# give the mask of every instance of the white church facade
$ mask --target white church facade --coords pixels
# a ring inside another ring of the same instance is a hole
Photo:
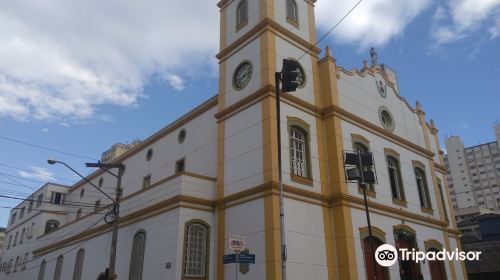
[[[461,248],[451,204],[437,128],[426,116],[419,102],[413,107],[400,95],[394,71],[383,65],[365,63],[361,69],[347,70],[338,65],[329,48],[322,51],[313,44],[317,42],[313,0],[223,0],[218,3],[220,14],[219,90],[215,96],[112,161],[126,165],[122,183],[124,193],[121,203],[116,267],[118,279],[226,280],[235,278],[235,264],[223,264],[223,255],[229,254],[228,235],[244,235],[250,252],[256,256],[256,261],[245,274],[240,273],[238,279],[281,279],[281,267],[275,83],[274,73],[280,71],[283,58],[301,58],[300,84],[296,92],[281,93],[281,142],[284,190],[285,236],[287,248],[287,279],[292,280],[374,279],[376,273],[380,279],[468,279],[463,262],[453,261],[416,263],[403,261],[385,269],[379,266],[374,270],[371,261],[363,196],[358,184],[346,182],[343,161],[343,150],[366,150],[374,153],[378,183],[370,186],[368,194],[371,219],[376,244],[390,243],[399,247],[424,251]],[[0,262],[0,279],[96,279],[108,265],[112,228],[102,220],[111,201],[83,180],[69,187],[49,183],[12,210]],[[98,170],[86,177],[106,193],[113,194],[116,183],[115,177]]]

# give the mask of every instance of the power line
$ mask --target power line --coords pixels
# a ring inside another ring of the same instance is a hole
[[[315,47],[329,34],[348,16],[362,1],[363,0],[359,0],[341,19],[326,33],[321,37],[319,41],[318,41],[305,52],[298,60],[299,60],[304,56],[307,54]]]
[[[20,177],[18,176],[8,174],[0,172],[0,175],[14,183],[19,186],[22,187],[32,190],[33,191],[38,189],[34,187],[30,187],[21,183],[14,179],[13,178],[23,179],[31,181],[35,181],[30,179]]]
[[[11,138],[3,136],[0,136],[0,139],[17,143],[22,144],[33,147],[50,151],[55,152],[66,155],[74,157],[82,158],[84,159],[97,160],[97,159],[82,155],[71,153],[66,152],[51,148],[39,145],[33,144],[23,141],[16,139]]]
[[[39,174],[38,172],[30,170],[25,169],[11,165],[3,163],[0,163],[0,166],[3,166],[18,170],[34,174]],[[74,180],[66,178],[54,176],[51,176],[52,178],[61,180],[74,183],[77,180]]]

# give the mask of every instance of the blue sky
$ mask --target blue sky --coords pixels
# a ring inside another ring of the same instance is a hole
[[[160,1],[150,0],[136,3],[77,1],[71,5],[61,0],[48,4],[44,1],[5,4],[0,13],[0,42],[0,189],[1,194],[14,193],[21,195],[41,186],[47,180],[65,184],[75,182],[78,178],[61,166],[48,166],[47,157],[65,161],[85,175],[91,171],[83,166],[85,162],[100,158],[100,154],[116,142],[131,142],[136,139],[143,139],[217,93],[217,62],[214,56],[218,50],[218,9],[215,1],[201,1],[197,10],[185,1]],[[338,63],[348,69],[361,67],[363,59],[369,59],[369,48],[376,45],[380,63],[386,63],[397,71],[401,95],[413,104],[420,99],[428,118],[434,118],[443,138],[450,135],[461,135],[467,146],[494,140],[493,122],[500,119],[500,0],[446,0],[438,1],[366,0],[319,45],[330,45]],[[317,9],[318,38],[332,27],[357,1],[318,0]],[[87,157],[75,157],[14,142],[5,138],[14,139]],[[0,226],[6,226],[9,209],[0,208]],[[14,207],[19,201],[0,198],[0,207]]]

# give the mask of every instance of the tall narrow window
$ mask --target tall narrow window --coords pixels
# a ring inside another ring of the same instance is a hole
[[[80,249],[77,254],[76,257],[74,271],[73,276],[73,280],[81,280],[82,271],[85,253],[84,249]]]
[[[129,280],[140,280],[142,279],[145,248],[146,235],[144,231],[139,231],[134,237],[132,248],[131,260],[130,263]]]
[[[149,188],[151,184],[151,176],[150,174],[146,176],[143,179],[143,189]]]
[[[238,29],[245,25],[248,21],[248,1],[246,0],[241,0],[237,7],[237,21],[236,28]]]
[[[37,199],[37,203],[36,208],[39,208],[41,205],[43,197],[43,193],[39,195]]]
[[[16,219],[17,213],[14,213],[11,218],[11,224],[13,224],[14,223]]]
[[[297,126],[291,126],[290,131],[290,155],[291,173],[294,175],[308,178],[307,157],[307,133],[301,128]]]
[[[8,246],[7,249],[10,249],[12,241],[12,235],[10,235],[9,238]]]
[[[25,254],[22,264],[22,270],[26,270],[26,267],[28,259],[29,253],[25,253]]]
[[[14,240],[13,246],[16,246],[17,245],[18,237],[19,232],[16,232]]]
[[[445,220],[448,221],[449,221],[447,210],[446,204],[445,201],[444,194],[443,190],[442,185],[439,179],[437,179],[438,181],[438,187],[441,198],[442,206],[443,204],[443,211],[445,216]]]
[[[31,226],[27,232],[27,236],[29,239],[32,238],[35,228],[35,222],[32,222]]]
[[[185,158],[181,159],[177,161],[175,166],[176,168],[175,172],[176,174],[182,172],[186,171],[185,170],[185,159],[183,159]]]
[[[14,266],[14,272],[18,271],[18,268],[20,260],[19,256],[17,257],[16,258]]]
[[[26,231],[25,228],[23,228],[20,238],[19,244],[22,244],[24,240],[25,232]]]
[[[46,261],[44,260],[43,260],[40,265],[38,276],[38,280],[44,280],[45,269],[46,265]]]
[[[206,268],[207,270],[208,244],[208,228],[204,224],[197,222],[193,222],[188,224],[186,228],[184,250],[184,277],[205,277],[207,273]]]
[[[389,177],[392,195],[394,199],[402,200],[404,201],[405,199],[401,177],[400,167],[399,162],[395,157],[391,156],[387,156],[388,173]]]
[[[29,204],[28,210],[28,214],[31,213],[31,212],[33,208],[33,204],[34,202],[32,198],[31,199],[31,200]]]
[[[430,197],[428,187],[426,180],[425,172],[420,168],[415,168],[414,171],[415,171],[415,175],[416,181],[419,197],[421,207],[427,208],[431,208]]]
[[[76,219],[79,219],[81,217],[82,209],[80,209],[82,208],[78,209],[76,215]]]
[[[286,0],[287,20],[292,22],[293,23],[297,24],[298,22],[297,5],[295,1],[293,0]]]
[[[54,280],[60,280],[61,278],[62,267],[63,265],[64,257],[62,255],[57,258],[57,260],[55,270],[54,276]]]
[[[95,201],[94,210],[96,211],[100,208],[101,200],[99,199]]]
[[[20,213],[20,219],[23,218],[25,211],[25,207],[22,207]]]

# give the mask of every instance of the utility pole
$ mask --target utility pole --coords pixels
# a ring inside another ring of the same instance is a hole
[[[115,195],[115,199],[113,201],[113,207],[112,212],[107,214],[112,214],[113,218],[112,225],[112,236],[110,256],[109,265],[109,270],[108,279],[113,280],[117,278],[116,271],[116,261],[117,241],[119,221],[120,201],[122,194],[121,182],[125,167],[122,163],[114,164],[110,164],[98,162],[99,163],[86,163],[86,167],[96,167],[101,169],[115,177],[117,179],[117,183]],[[118,168],[118,175],[115,174],[109,171],[110,168]]]
[[[116,192],[115,196],[115,200],[113,204],[113,215],[112,236],[111,249],[109,267],[109,279],[116,279],[115,270],[116,259],[117,241],[118,229],[119,221],[120,201],[122,194],[121,184],[121,180],[123,173],[123,169],[124,168],[120,167],[118,172]]]

